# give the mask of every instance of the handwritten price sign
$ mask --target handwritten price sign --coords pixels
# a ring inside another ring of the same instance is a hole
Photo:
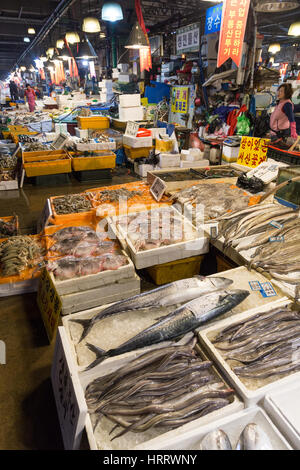
[[[37,301],[50,343],[51,343],[55,336],[58,326],[59,321],[61,314],[62,308],[62,304],[60,299],[53,284],[52,280],[48,271],[44,268],[41,275],[38,290]]]
[[[270,140],[268,139],[262,139],[254,137],[246,137],[246,136],[242,138],[237,163],[248,167],[255,168],[259,165],[267,160],[267,146]]]

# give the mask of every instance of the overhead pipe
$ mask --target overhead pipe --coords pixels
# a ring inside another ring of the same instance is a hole
[[[21,62],[25,59],[26,55],[36,46],[42,41],[43,41],[48,34],[55,25],[68,9],[77,0],[61,0],[57,7],[55,9],[53,13],[51,14],[34,39],[28,47],[19,58],[15,64],[13,68],[17,66]]]

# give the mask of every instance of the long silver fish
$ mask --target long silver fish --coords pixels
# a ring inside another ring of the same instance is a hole
[[[98,351],[98,357],[84,370],[89,370],[107,358],[115,356],[140,348],[148,346],[164,341],[175,339],[195,329],[213,319],[227,312],[243,301],[250,293],[245,290],[225,290],[207,294],[195,299],[188,303],[180,307],[164,318],[141,332],[118,347],[105,352],[101,349],[87,343],[88,347],[95,352]]]
[[[213,277],[195,276],[195,277],[173,282],[146,292],[115,303],[100,312],[91,319],[82,320],[78,319],[74,319],[73,321],[83,326],[83,332],[79,341],[82,341],[87,335],[95,324],[102,319],[115,314],[128,311],[142,309],[149,307],[156,308],[185,303],[202,295],[211,292],[227,288],[233,281],[229,279],[221,277]]]
[[[249,423],[244,429],[239,438],[236,448],[236,450],[273,450],[271,443],[266,433],[255,423]]]
[[[202,440],[200,444],[200,450],[232,450],[232,446],[228,436],[222,429],[217,429],[207,434]]]

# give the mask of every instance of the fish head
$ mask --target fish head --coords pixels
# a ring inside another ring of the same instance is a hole
[[[225,289],[230,286],[233,282],[233,280],[227,278],[221,277],[210,277],[208,278],[213,286],[217,289]]]
[[[233,306],[235,306],[239,304],[243,301],[250,295],[249,291],[240,289],[234,289],[226,291],[227,295],[227,300],[233,304]]]

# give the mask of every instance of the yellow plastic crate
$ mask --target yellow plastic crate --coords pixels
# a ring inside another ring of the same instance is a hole
[[[26,133],[30,130],[26,127],[21,125],[9,125],[7,126],[10,131],[10,132],[23,133],[23,132]]]
[[[71,162],[71,158],[65,151],[64,155],[58,154],[54,154],[46,156],[29,157],[23,156],[23,165],[27,177],[32,177],[37,176],[58,174],[65,173],[69,173],[72,171]]]
[[[2,131],[3,138],[5,139],[9,139],[11,133],[9,132],[11,131]]]
[[[36,132],[30,131],[32,132],[28,131],[25,131],[27,132],[11,132],[10,134],[12,139],[14,143],[19,143],[19,136],[20,134],[25,135],[35,135],[39,134]]]
[[[85,117],[78,116],[77,118],[78,126],[80,129],[108,129],[110,126],[110,122],[109,118],[101,116],[97,116]]]
[[[201,264],[204,258],[204,255],[195,256],[183,259],[162,264],[147,268],[146,270],[156,285],[160,285],[191,277],[198,274],[200,270]]]
[[[144,157],[148,157],[150,152],[154,147],[153,146],[149,147],[134,148],[126,145],[123,145],[125,153],[128,159],[129,158],[134,159]]]
[[[42,159],[39,157],[43,157],[62,156],[68,155],[66,151],[62,149],[63,150],[47,150],[43,151],[43,150],[36,151],[22,152],[22,155],[26,162],[34,161]]]
[[[72,167],[74,171],[96,170],[101,169],[110,169],[115,168],[116,164],[116,154],[112,153],[108,155],[103,155],[88,157],[72,157]]]

